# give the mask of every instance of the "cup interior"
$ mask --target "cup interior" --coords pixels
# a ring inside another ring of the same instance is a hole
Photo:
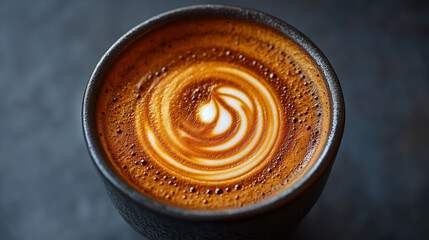
[[[254,215],[286,204],[308,188],[323,172],[328,171],[339,147],[343,132],[345,115],[344,102],[340,85],[336,75],[328,60],[311,40],[290,25],[270,15],[257,11],[240,7],[216,5],[201,5],[177,9],[156,16],[136,26],[115,42],[100,60],[88,82],[83,99],[82,115],[83,131],[87,146],[95,166],[102,176],[127,197],[142,206],[161,214],[187,219],[199,219],[203,220],[228,219]],[[112,168],[98,138],[95,115],[96,101],[104,78],[108,70],[124,50],[142,36],[152,30],[184,18],[197,18],[199,17],[227,17],[248,20],[268,26],[279,31],[303,48],[314,61],[324,75],[331,104],[330,113],[330,125],[327,139],[323,144],[323,150],[309,169],[293,184],[282,192],[261,202],[240,208],[221,210],[197,210],[185,209],[165,204],[144,195],[125,182]]]

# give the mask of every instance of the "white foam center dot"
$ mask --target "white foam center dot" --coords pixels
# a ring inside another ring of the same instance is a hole
[[[213,100],[209,100],[211,101],[201,106],[198,112],[198,116],[203,123],[211,123],[215,120],[216,116],[217,113],[215,104],[214,104]]]

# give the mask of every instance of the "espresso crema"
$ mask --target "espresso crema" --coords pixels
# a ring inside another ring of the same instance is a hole
[[[287,188],[303,174],[323,147],[329,125],[329,98],[322,73],[306,52],[291,40],[275,30],[262,25],[241,20],[227,19],[199,19],[195,18],[168,24],[148,31],[122,53],[113,64],[106,76],[98,98],[97,109],[97,123],[100,140],[111,164],[122,178],[143,194],[167,204],[190,209],[224,209],[245,206],[259,202],[274,195]]]

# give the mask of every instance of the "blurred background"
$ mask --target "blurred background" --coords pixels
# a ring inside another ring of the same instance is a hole
[[[98,1],[0,1],[0,239],[142,239],[122,219],[106,195],[102,182],[92,164],[83,139],[80,116],[83,93],[88,79],[101,56],[120,36],[139,23],[159,13],[179,7],[207,3],[231,4],[257,9],[275,16],[293,25],[315,42],[330,60],[342,84],[347,110],[346,125],[342,145],[324,193],[297,230],[294,239],[429,239],[429,1],[344,1],[340,0],[320,1],[312,0],[290,1]]]

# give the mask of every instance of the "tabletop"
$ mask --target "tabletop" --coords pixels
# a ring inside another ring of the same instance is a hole
[[[208,3],[237,5],[260,10],[286,21],[312,39],[325,54],[333,66],[340,80],[344,93],[347,115],[343,140],[329,180],[321,197],[296,231],[293,239],[423,239],[429,236],[429,1],[313,1],[192,1],[14,1],[2,0],[0,6],[0,239],[142,239],[139,235],[124,222],[108,198],[87,151],[82,134],[80,113],[83,94],[88,79],[100,57],[120,36],[139,23],[159,13],[179,7]]]

